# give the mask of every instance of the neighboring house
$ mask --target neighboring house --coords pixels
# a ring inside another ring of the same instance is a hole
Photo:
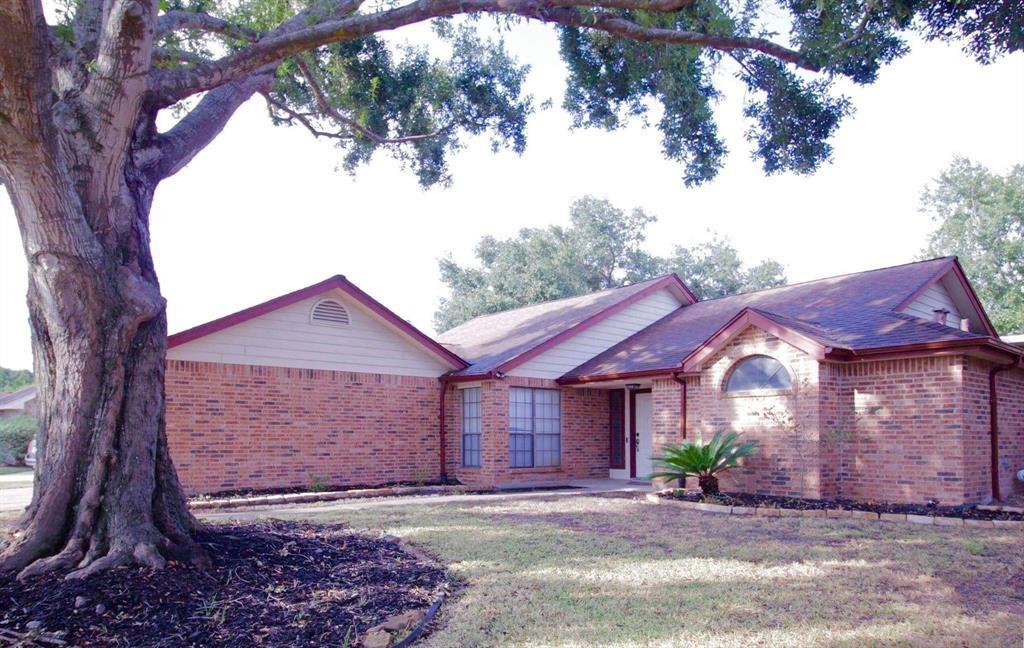
[[[948,257],[698,302],[675,274],[615,289],[476,318],[431,340],[340,276],[171,337],[167,378],[169,443],[183,483],[191,491],[453,479],[488,486],[594,478],[644,479],[660,447],[731,428],[761,443],[760,451],[723,480],[723,488],[781,495],[946,503],[978,502],[1012,493],[1014,471],[1024,467],[1024,349],[999,340],[955,258]]]
[[[35,385],[30,385],[12,392],[0,393],[0,418],[5,418],[25,415],[34,416],[36,413],[37,399],[37,391]]]

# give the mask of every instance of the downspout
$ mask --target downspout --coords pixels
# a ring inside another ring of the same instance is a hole
[[[446,421],[445,402],[447,387],[447,383],[442,380],[439,401],[439,429],[440,451],[439,455],[440,459],[440,482],[447,483],[448,479],[446,469]]]
[[[993,500],[1002,501],[999,479],[999,437],[998,414],[998,396],[996,388],[996,378],[999,373],[1014,368],[1020,362],[1017,360],[1006,365],[992,367],[989,371],[989,394],[990,416],[990,427],[991,487]]]

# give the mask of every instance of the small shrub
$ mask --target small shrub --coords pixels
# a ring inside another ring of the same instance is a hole
[[[707,444],[699,440],[691,443],[664,446],[663,454],[653,459],[663,470],[650,474],[649,479],[661,478],[685,480],[689,476],[697,477],[702,491],[705,496],[715,495],[719,492],[717,475],[738,465],[740,459],[755,453],[758,447],[756,442],[739,443],[739,434],[718,432]]]
[[[318,493],[323,492],[327,490],[327,486],[325,478],[321,475],[317,474],[309,474],[310,483],[308,488],[309,492]]]
[[[38,424],[34,417],[26,415],[0,419],[0,465],[22,465],[28,445],[37,432]]]

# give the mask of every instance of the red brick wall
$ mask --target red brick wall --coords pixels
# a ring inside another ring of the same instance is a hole
[[[814,497],[828,496],[831,485],[823,489],[821,473],[818,383],[819,364],[800,350],[752,326],[739,335],[706,362],[700,376],[687,378],[687,438],[709,440],[717,431],[734,431],[742,434],[742,440],[756,440],[759,444],[758,452],[745,460],[740,468],[724,473],[721,478],[722,489],[778,495]],[[754,354],[768,355],[784,363],[791,376],[793,389],[765,393],[753,392],[725,393],[723,387],[727,376],[737,361]],[[773,418],[767,414],[769,408],[778,414]]]
[[[183,485],[191,493],[287,487],[309,487],[317,482],[327,485],[358,485],[405,481],[429,481],[439,479],[438,410],[439,382],[430,378],[193,362],[169,360],[166,368],[167,427],[170,450]]]
[[[461,401],[457,390],[453,388],[447,406],[450,433],[447,446],[450,457],[448,463],[450,474],[464,483],[485,486],[518,482],[534,482],[589,478],[608,478],[608,398],[606,390],[562,388],[552,380],[515,377],[481,382],[482,396],[481,468],[461,466]],[[554,389],[560,390],[562,413],[561,466],[537,468],[509,468],[508,437],[509,388],[517,386]]]
[[[959,356],[933,356],[920,358],[837,365],[841,375],[841,390],[852,403],[852,411],[847,412],[842,442],[839,446],[839,495],[852,499],[923,503],[926,499],[936,499],[945,504],[961,504],[965,498],[965,469],[962,407],[964,358]]]
[[[995,366],[990,363],[971,359],[965,368],[964,375],[965,388],[964,399],[965,438],[964,449],[967,472],[966,492],[969,501],[979,501],[991,494],[991,443],[990,436],[991,426],[989,392],[989,371]],[[1024,494],[1024,486],[1015,477],[1016,472],[1024,467],[1024,370],[998,372],[996,379],[997,407],[999,430],[999,471],[1001,496],[1005,497],[1015,494]]]
[[[920,503],[933,498],[947,504],[985,501],[990,497],[988,375],[991,364],[960,356],[941,356],[858,363],[819,363],[799,350],[755,328],[750,328],[706,362],[700,375],[687,377],[686,439],[709,438],[718,430],[733,430],[761,443],[758,453],[721,478],[725,489],[781,495]],[[1024,466],[1024,370],[999,373],[1001,486],[1004,494],[1022,490],[1013,473]],[[777,393],[735,395],[723,393],[724,380],[736,362],[753,353],[777,357],[790,371],[795,389]],[[679,385],[663,379],[654,384],[654,426],[655,448],[678,439]],[[769,407],[780,413],[774,420],[764,415]]]

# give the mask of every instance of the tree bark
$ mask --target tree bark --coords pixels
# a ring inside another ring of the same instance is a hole
[[[21,578],[56,570],[72,570],[69,577],[82,577],[108,567],[134,563],[160,569],[169,557],[202,561],[203,555],[189,538],[195,525],[170,458],[164,427],[164,378],[167,328],[165,310],[150,252],[148,217],[155,182],[128,166],[117,180],[118,193],[100,205],[81,200],[74,188],[80,186],[49,161],[34,159],[28,164],[0,166],[14,203],[29,264],[28,302],[40,408],[37,468],[33,498],[0,556],[0,572],[18,571]]]

